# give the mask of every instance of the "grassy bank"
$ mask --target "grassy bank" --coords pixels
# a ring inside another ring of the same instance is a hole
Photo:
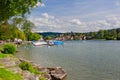
[[[46,80],[42,75],[40,71],[37,70],[31,63],[26,61],[22,62],[17,58],[14,57],[14,53],[15,54],[17,49],[16,49],[15,45],[11,44],[7,44],[0,46],[0,80],[27,80],[25,79],[30,80],[34,80],[36,77],[37,75],[39,78],[39,80]],[[26,76],[27,74],[27,78]]]
[[[19,74],[14,74],[13,72],[9,71],[5,68],[0,68],[0,80],[23,80],[21,75]]]

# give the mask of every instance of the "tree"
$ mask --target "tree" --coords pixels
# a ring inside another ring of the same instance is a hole
[[[47,36],[43,38],[46,40],[51,40],[53,38],[51,36]]]
[[[30,10],[34,8],[34,7],[37,3],[38,0],[0,0],[0,23],[5,22],[7,22],[7,20],[14,16],[25,16],[26,13],[30,13]],[[42,0],[39,1],[42,2]]]
[[[0,39],[2,40],[6,40],[11,38],[12,36],[11,30],[12,30],[11,26],[8,24],[2,24],[4,25],[0,25]]]
[[[31,33],[32,28],[36,27],[35,26],[31,21],[27,20],[23,23],[22,29],[26,36],[28,41],[29,41]]]
[[[26,40],[26,38],[24,32],[23,32],[16,27],[14,27],[11,32],[13,36],[11,39],[14,40],[16,38],[24,40]]]
[[[5,40],[9,39],[14,40],[14,38],[18,38],[24,40],[25,40],[25,34],[16,27],[14,25],[8,24],[3,25],[5,24],[1,25],[0,26],[0,38],[1,40]]]
[[[35,41],[40,40],[41,37],[42,36],[36,33],[31,33],[31,35],[28,35],[31,37],[29,39],[30,41],[35,40]]]
[[[19,28],[20,30],[23,23],[25,20],[25,18],[19,17],[20,18],[16,17],[12,19],[12,23],[14,27],[15,26]]]

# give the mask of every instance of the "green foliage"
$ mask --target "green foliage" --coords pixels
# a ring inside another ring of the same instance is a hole
[[[0,69],[0,80],[22,80],[22,78],[19,74],[15,74],[12,72],[5,70],[7,69],[1,68]]]
[[[29,71],[32,67],[33,66],[29,63],[27,62],[23,62],[18,66],[23,70],[28,70]]]
[[[106,40],[120,40],[120,28],[118,28],[116,29],[102,30],[100,30],[96,32],[92,32],[80,33],[72,33],[74,32],[68,33],[63,33],[62,36],[63,37],[67,40],[71,40],[71,37],[73,37],[73,40],[77,40],[81,38],[84,39],[83,37],[85,36],[87,40],[93,39],[97,40],[95,39]],[[69,37],[69,38],[68,39],[68,37]]]
[[[46,80],[44,77],[40,77],[39,80]]]
[[[0,58],[4,58],[8,57],[12,58],[15,57],[11,54],[8,54],[0,53]]]
[[[85,36],[87,34],[87,36],[92,36],[94,40],[95,39],[100,39],[111,40],[115,40],[120,39],[120,34],[119,36],[120,30],[120,28],[116,29],[112,29],[108,30],[100,30],[97,32],[91,32],[89,35],[89,33],[85,33]]]
[[[51,40],[53,38],[51,36],[47,36],[43,38],[46,40]]]
[[[3,46],[3,50],[5,54],[15,54],[16,50],[16,46],[12,44],[6,44]]]
[[[0,53],[0,58],[6,58],[8,56],[6,54]]]
[[[0,66],[2,66],[4,65],[0,63]]]
[[[3,47],[0,46],[0,54],[1,52],[2,50],[3,52]]]
[[[12,32],[13,37],[10,39],[14,40],[12,39],[16,38],[20,39],[25,40],[26,38],[24,33],[18,29],[13,29]]]
[[[0,39],[2,40],[6,40],[11,38],[12,36],[11,30],[12,30],[11,26],[7,23],[7,24],[0,25]]]
[[[27,14],[27,12],[30,13],[30,10],[34,8],[34,7],[37,3],[38,0],[0,0],[0,22],[7,20],[14,16],[24,16],[26,12]],[[41,3],[41,0],[40,1]]]
[[[120,31],[117,35],[117,39],[120,40]]]
[[[32,34],[28,36],[30,36],[29,39],[30,41],[35,40],[36,41],[40,39],[41,37],[39,34],[35,33],[30,33]]]
[[[30,22],[32,21],[26,20],[25,20],[21,29],[22,29],[25,34],[28,41],[29,41],[30,37],[32,32],[30,31],[35,27],[34,23]]]
[[[27,70],[31,72],[32,73],[36,74],[40,74],[40,73],[37,69],[33,67],[31,63],[25,61],[23,62],[18,66],[23,70]]]
[[[7,40],[8,39],[13,40],[14,38],[18,38],[24,40],[25,40],[25,34],[16,27],[13,25],[11,25],[7,23],[8,24],[4,24],[0,25],[0,39],[3,40]]]

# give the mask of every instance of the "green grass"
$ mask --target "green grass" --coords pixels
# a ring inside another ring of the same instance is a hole
[[[6,54],[0,53],[0,58],[1,58],[11,57],[9,58],[15,57],[11,54]]]
[[[2,66],[4,65],[0,63],[0,66]]]
[[[4,68],[0,68],[0,80],[22,80],[22,78],[19,74],[15,74],[12,72],[8,71]]]
[[[31,63],[25,61],[23,62],[20,64],[19,63],[19,67],[23,70],[27,70],[31,72],[32,73],[36,74],[40,74],[40,73],[37,69],[33,67]]]
[[[39,80],[46,80],[44,77],[40,77]]]
[[[6,58],[8,56],[5,54],[0,53],[0,58]]]

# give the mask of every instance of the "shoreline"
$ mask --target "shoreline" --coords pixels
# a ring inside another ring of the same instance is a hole
[[[44,67],[32,62],[28,60],[16,57],[15,56],[11,57],[7,55],[8,56],[4,58],[0,58],[0,64],[2,64],[2,66],[0,66],[0,68],[3,68],[9,70],[7,71],[11,71],[16,74],[20,74],[22,76],[22,80],[42,80],[40,78],[43,77],[44,79],[43,80],[66,80],[67,76],[67,74],[64,69],[63,69],[60,67],[51,67],[53,68],[49,67]],[[39,75],[34,74],[27,70],[22,70],[19,66],[22,62],[26,62],[33,65],[32,66],[32,67],[37,69],[40,73],[43,73]],[[1,52],[0,54],[2,54]]]

